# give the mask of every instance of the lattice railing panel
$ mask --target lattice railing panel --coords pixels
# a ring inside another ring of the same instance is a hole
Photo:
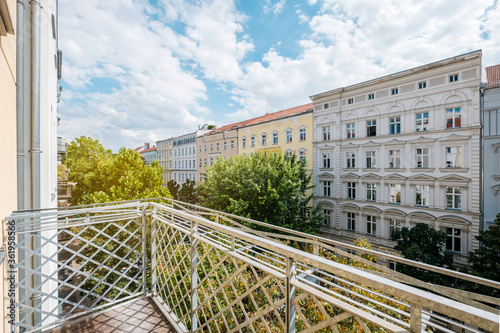
[[[18,221],[17,262],[18,279],[17,290],[19,298],[16,304],[19,310],[19,319],[16,323],[16,329],[28,332],[62,321],[102,308],[141,294],[143,290],[144,255],[143,250],[143,224],[141,216],[136,210],[116,212],[109,208],[108,212],[88,213],[73,215],[66,213],[62,216],[46,214]]]

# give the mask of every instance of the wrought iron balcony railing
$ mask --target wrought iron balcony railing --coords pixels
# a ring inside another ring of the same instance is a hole
[[[499,283],[440,268],[412,262],[402,258],[268,225],[263,223],[172,200],[161,202],[129,202],[64,209],[14,213],[8,220],[15,221],[16,270],[10,273],[17,279],[16,319],[12,328],[19,332],[41,331],[60,327],[87,315],[137,297],[150,296],[176,330],[182,332],[341,332],[347,329],[366,332],[419,332],[426,329],[447,332],[499,332],[498,298],[431,285],[388,269],[383,263],[388,260],[416,266],[494,288],[500,288]],[[257,225],[269,231],[254,231],[249,225]]]

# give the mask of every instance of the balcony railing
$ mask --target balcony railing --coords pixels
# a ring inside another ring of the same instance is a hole
[[[16,224],[16,271],[12,272],[17,280],[17,315],[13,329],[26,332],[56,328],[98,311],[137,297],[150,296],[178,332],[338,332],[348,328],[364,332],[419,332],[426,328],[447,332],[499,332],[498,298],[431,285],[388,269],[382,263],[388,260],[413,265],[494,288],[500,288],[499,283],[435,267],[329,240],[196,206],[170,200],[165,203],[147,202],[133,202],[64,209],[14,213],[9,219]],[[250,224],[269,228],[267,232],[252,230]]]

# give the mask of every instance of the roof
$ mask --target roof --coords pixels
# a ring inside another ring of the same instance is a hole
[[[217,128],[212,131],[205,134],[206,135],[211,135],[234,129],[240,128],[257,124],[278,119],[297,115],[305,113],[309,111],[312,112],[313,106],[312,102],[307,104],[279,111],[273,113],[269,113],[262,116],[227,125]]]
[[[156,146],[154,146],[151,148],[139,151],[140,154],[146,153],[147,152],[156,151]]]
[[[485,68],[486,72],[487,80],[487,88],[500,86],[500,64],[498,65],[487,67]]]
[[[336,88],[336,89],[324,92],[310,96],[311,100],[315,100],[321,98],[333,95],[339,93],[343,91],[347,91],[356,89],[372,85],[378,83],[406,76],[412,74],[454,63],[475,58],[481,58],[482,50],[477,50],[471,52],[427,64],[409,69],[405,70],[381,77],[358,83],[344,87]]]

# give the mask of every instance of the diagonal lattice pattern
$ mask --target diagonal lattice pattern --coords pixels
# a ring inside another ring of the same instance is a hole
[[[133,214],[120,212],[118,220],[115,212],[110,209],[110,213],[85,214],[83,222],[79,215],[68,215],[58,219],[52,217],[50,225],[42,218],[29,224],[19,224],[17,248],[18,258],[16,267],[19,273],[17,286],[19,298],[17,305],[20,315],[15,327],[25,332],[49,325],[53,322],[70,319],[89,311],[111,305],[139,294],[143,291],[143,225],[141,216],[134,210]]]

